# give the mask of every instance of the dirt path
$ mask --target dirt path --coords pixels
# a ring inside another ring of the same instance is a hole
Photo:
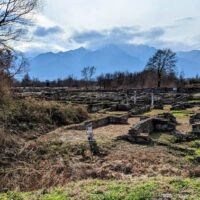
[[[140,120],[139,118],[129,118],[128,123],[129,124],[121,125],[109,125],[95,129],[93,130],[95,139],[98,141],[99,140],[111,140],[121,135],[127,134],[129,130],[133,125],[137,124]],[[65,131],[58,132],[54,132],[44,135],[46,136],[42,136],[37,140],[44,141],[58,141],[74,143],[78,142],[85,141],[87,140],[85,131],[71,130],[63,130]]]

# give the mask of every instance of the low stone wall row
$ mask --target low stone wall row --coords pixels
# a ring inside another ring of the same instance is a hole
[[[172,89],[174,88],[147,88],[139,89],[135,88],[123,89],[95,89],[97,88],[87,90],[83,88],[81,89],[72,88],[66,87],[13,87],[12,90],[16,92],[39,92],[43,91],[50,92],[54,91],[55,92],[133,92],[136,90],[139,92],[150,92],[154,91],[156,93],[166,93],[175,91]],[[200,92],[200,87],[189,87],[187,88],[177,88],[177,92],[180,93],[193,93]]]
[[[87,125],[90,124],[92,124],[92,126],[94,129],[108,125],[113,124],[128,124],[128,120],[129,116],[128,115],[125,115],[121,116],[110,116],[94,120],[90,120],[82,123],[80,124],[70,125],[63,128],[61,129],[64,130],[85,130]]]
[[[151,111],[151,106],[149,105],[145,105],[143,106],[137,107],[133,109],[130,111],[129,110],[129,115],[132,116],[143,114],[143,113]]]

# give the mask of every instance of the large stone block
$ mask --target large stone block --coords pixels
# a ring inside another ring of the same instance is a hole
[[[168,113],[164,113],[164,114],[157,116],[159,117],[154,117],[146,119],[145,119],[141,121],[130,129],[129,131],[129,135],[134,136],[132,137],[136,137],[138,136],[142,133],[147,133],[151,134],[153,132],[174,132],[176,129],[176,118],[172,115]]]
[[[172,106],[171,110],[184,110],[188,108],[192,108],[194,106],[192,104],[188,103],[182,103],[173,105]]]
[[[138,124],[134,126],[129,130],[129,134],[133,136],[136,136],[140,134],[141,133],[149,133],[153,131],[154,129],[153,124],[153,120],[154,119],[150,118],[139,122]]]
[[[143,105],[145,106],[140,106],[136,107],[130,111],[130,114],[133,115],[138,115],[143,113],[148,112],[151,110],[151,106],[149,105]]]
[[[192,133],[196,135],[199,135],[200,137],[200,123],[195,123],[197,124],[193,124],[192,127]]]
[[[111,106],[110,110],[113,111],[130,111],[131,109],[131,105],[129,104],[116,104],[112,106]]]
[[[191,124],[199,123],[200,121],[200,113],[196,113],[196,114],[191,116],[190,121]]]
[[[176,118],[173,114],[169,113],[162,113],[164,114],[159,114],[158,117],[159,118],[167,119],[168,120],[172,123],[177,124]]]
[[[168,120],[169,119],[156,118],[154,119],[153,120],[153,124],[155,133],[156,132],[171,132],[175,131],[176,127],[176,125]]]
[[[87,109],[89,113],[94,113],[99,111],[103,109],[104,107],[104,105],[102,104],[90,104],[89,106],[88,104],[88,109]]]

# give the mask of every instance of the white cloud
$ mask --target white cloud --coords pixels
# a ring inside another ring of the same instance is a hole
[[[49,42],[47,51],[52,50],[56,51],[59,47],[64,50],[75,47],[82,44],[81,42],[71,40],[75,33],[91,32],[106,35],[108,30],[114,30],[115,27],[140,27],[140,35],[144,29],[143,36],[133,38],[132,42],[154,45],[157,47],[162,47],[169,46],[177,50],[188,50],[193,48],[200,49],[198,38],[200,30],[200,17],[199,13],[200,1],[198,0],[150,0],[100,0],[46,0],[46,4],[43,11],[38,18],[38,25],[47,28],[56,26],[60,28],[65,32],[59,36],[55,34],[50,37],[49,35],[42,41],[33,41],[33,43],[40,42],[40,46],[43,45],[45,50],[47,41]],[[102,41],[109,42],[119,39],[119,35],[116,36],[117,30]],[[126,32],[123,32],[121,40],[125,37],[129,37],[130,33],[128,29]],[[159,36],[151,33],[151,30],[157,26],[157,32]],[[91,43],[95,39],[91,37]]]

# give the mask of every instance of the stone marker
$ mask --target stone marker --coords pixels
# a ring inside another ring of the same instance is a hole
[[[90,147],[91,152],[95,155],[99,154],[99,150],[95,139],[94,137],[92,123],[90,123],[86,125],[86,133],[87,137]]]
[[[129,95],[125,94],[125,101],[124,99],[125,104],[128,104],[129,101],[128,96]]]
[[[151,96],[151,106],[153,109],[154,105],[154,93],[152,91]]]
[[[86,132],[88,140],[88,141],[92,141],[95,140],[94,137],[93,132],[92,123],[90,123],[86,125]]]
[[[134,104],[138,103],[137,102],[137,91],[134,91]]]

